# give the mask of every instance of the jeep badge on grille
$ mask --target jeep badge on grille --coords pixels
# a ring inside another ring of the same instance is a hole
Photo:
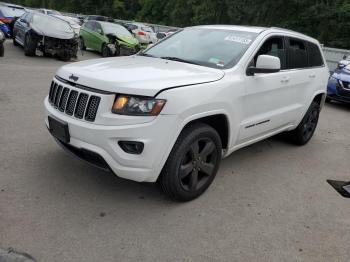
[[[78,81],[79,77],[78,77],[73,74],[69,77],[69,79],[74,81],[74,82]]]

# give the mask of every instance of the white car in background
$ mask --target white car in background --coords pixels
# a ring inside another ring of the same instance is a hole
[[[42,9],[38,9],[37,11],[44,14],[49,15],[55,15],[62,16],[62,15],[59,11],[48,9],[40,8]]]
[[[140,182],[158,182],[167,195],[177,200],[188,201],[200,196],[211,184],[218,170],[222,157],[227,157],[236,150],[283,132],[297,145],[304,145],[310,141],[316,129],[320,112],[326,98],[326,90],[329,73],[318,41],[301,33],[275,28],[269,28],[215,25],[186,28],[143,52],[129,57],[89,60],[64,66],[58,70],[51,83],[49,94],[44,101],[46,112],[45,122],[52,135],[59,144],[78,157],[106,170],[111,170],[120,177]]]
[[[350,54],[349,56],[345,56],[344,55],[343,60],[339,61],[338,64],[338,68],[343,68],[349,65],[350,65]]]
[[[145,45],[157,43],[158,39],[156,34],[151,27],[142,23],[128,23],[124,25],[128,30],[132,32],[139,42],[140,44]]]
[[[71,17],[60,15],[52,15],[62,20],[67,22],[71,26],[75,33],[79,35],[81,27],[82,26],[78,23],[80,22],[79,19]]]

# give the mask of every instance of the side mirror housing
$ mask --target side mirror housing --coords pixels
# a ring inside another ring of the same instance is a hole
[[[167,36],[166,35],[165,33],[159,33],[161,32],[157,33],[157,38],[159,39],[163,39]]]
[[[247,71],[247,75],[250,76],[261,73],[263,74],[274,73],[279,72],[281,69],[281,63],[279,58],[274,56],[266,55],[259,55],[256,63],[256,67],[252,66],[248,67]]]

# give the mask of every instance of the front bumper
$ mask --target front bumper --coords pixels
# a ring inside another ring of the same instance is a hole
[[[345,89],[341,87],[339,83],[333,79],[330,79],[328,83],[327,90],[327,97],[330,99],[346,103],[350,103],[350,90]]]
[[[139,182],[155,182],[159,175],[166,160],[175,138],[176,134],[176,116],[168,115],[160,115],[150,122],[115,126],[92,123],[73,118],[55,109],[46,98],[44,102],[46,110],[46,116],[45,121],[48,128],[48,116],[58,119],[68,124],[70,136],[70,142],[67,146],[60,141],[60,144],[72,151],[76,150],[94,153],[96,157],[100,156],[105,161],[106,165],[98,166],[104,168],[109,168],[119,177],[132,180]],[[136,141],[143,142],[145,146],[143,152],[139,155],[135,155],[129,154],[123,151],[118,144],[119,141]]]

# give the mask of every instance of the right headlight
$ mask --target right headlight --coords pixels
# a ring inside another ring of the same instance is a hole
[[[160,99],[156,99],[152,97],[146,97],[126,95],[117,95],[115,101],[113,105],[112,112],[118,114],[124,115],[147,116],[155,116],[159,115],[163,108],[167,100]]]

